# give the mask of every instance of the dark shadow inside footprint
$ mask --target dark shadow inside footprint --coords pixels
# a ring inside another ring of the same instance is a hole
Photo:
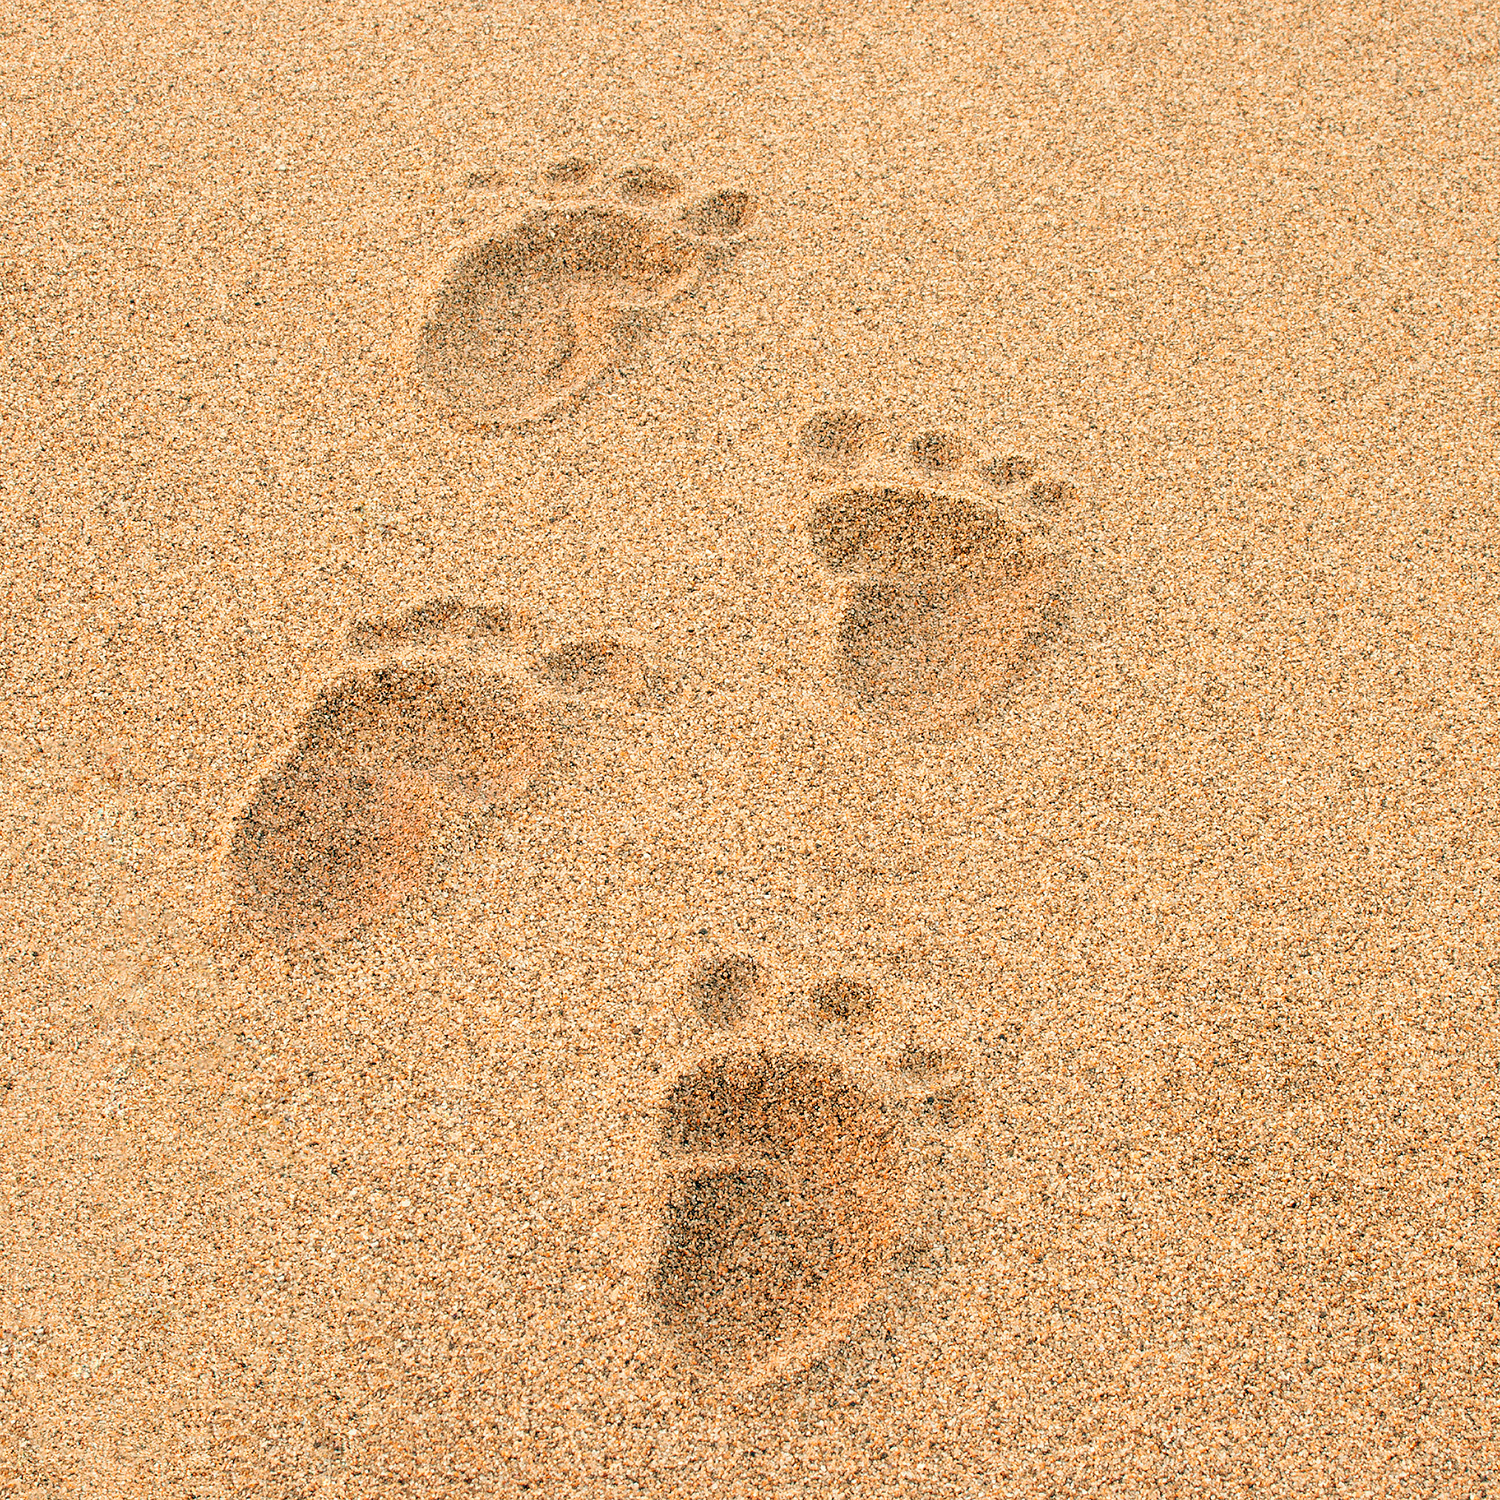
[[[943,430],[934,430],[921,433],[911,439],[908,448],[910,458],[919,467],[935,472],[955,472],[966,465],[970,458],[969,447],[958,434]]]
[[[1013,454],[1005,457],[992,459],[980,466],[978,471],[983,478],[1000,487],[1007,487],[1028,477],[1035,471],[1032,461],[1020,455]]]
[[[973,1090],[964,1085],[951,1085],[936,1090],[921,1101],[917,1114],[919,1124],[925,1128],[947,1133],[969,1123],[974,1117],[978,1108],[978,1100]]]
[[[666,1105],[661,1144],[666,1155],[717,1159],[701,1172],[684,1174],[666,1207],[665,1247],[654,1276],[654,1294],[663,1323],[678,1337],[714,1357],[808,1331],[840,1299],[857,1298],[890,1249],[898,1173],[892,1127],[880,1107],[836,1066],[787,1051],[716,1057],[678,1082]]]
[[[291,750],[260,781],[232,831],[228,853],[238,898],[276,926],[343,925],[392,906],[413,887],[426,865],[437,829],[452,809],[514,797],[541,759],[543,739],[522,716],[511,684],[484,674],[425,664],[348,673],[321,693]]]
[[[1061,480],[1041,480],[1031,485],[1028,491],[1028,498],[1031,504],[1043,511],[1053,511],[1071,503],[1076,497],[1076,492],[1072,486]]]
[[[929,1049],[913,1044],[904,1048],[897,1060],[897,1066],[904,1073],[915,1078],[921,1078],[948,1065],[949,1060],[946,1054],[940,1051]]]
[[[649,295],[663,291],[690,269],[698,253],[691,242],[671,230],[623,212],[599,208],[556,208],[524,218],[509,235],[481,244],[461,260],[447,277],[446,298],[434,311],[439,318],[445,309],[459,310],[523,286],[568,281],[603,281],[609,290]]]
[[[568,642],[541,657],[539,675],[543,681],[574,691],[587,691],[605,686],[611,679],[613,670],[621,658],[622,649],[617,643],[598,639],[588,639]]]
[[[727,1355],[751,1336],[767,1341],[776,1339],[838,1265],[838,1247],[830,1227],[819,1220],[818,1213],[765,1170],[715,1172],[686,1182],[668,1208],[667,1247],[655,1274],[655,1293],[664,1325],[711,1355]]]
[[[915,1121],[919,1128],[947,1132],[967,1123],[973,1118],[978,1108],[978,1099],[972,1087],[964,1081],[939,1082],[917,1102]],[[953,1070],[955,1059],[947,1053],[922,1047],[914,1044],[904,1049],[897,1064],[901,1072],[914,1082],[926,1080],[934,1074],[946,1074]]]
[[[670,173],[656,169],[634,169],[625,172],[615,179],[614,186],[619,195],[628,201],[644,205],[656,205],[667,201],[679,194],[683,188],[682,179]]]
[[[951,590],[939,580],[918,579],[897,581],[876,580],[856,586],[839,627],[839,644],[850,661],[861,662],[912,649],[926,624],[950,603]]]
[[[540,681],[570,693],[587,694],[606,689],[618,693],[637,706],[659,704],[669,696],[669,680],[664,673],[647,665],[638,651],[615,640],[597,637],[565,642],[539,658],[536,675]]]
[[[544,179],[549,185],[560,188],[578,188],[593,180],[599,174],[596,165],[586,159],[574,157],[557,162],[546,169],[543,175]]]
[[[802,1155],[816,1142],[852,1149],[858,1142],[860,1152],[889,1144],[878,1109],[839,1069],[793,1053],[763,1053],[751,1055],[732,1054],[714,1059],[679,1081],[666,1105],[661,1146],[668,1154],[768,1153],[780,1158]]]
[[[416,777],[397,782],[376,770],[298,764],[263,790],[253,805],[235,851],[247,880],[244,891],[259,907],[278,908],[299,920],[329,919],[373,912],[405,887],[443,810],[436,790]]]

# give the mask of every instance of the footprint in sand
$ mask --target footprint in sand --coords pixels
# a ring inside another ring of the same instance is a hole
[[[787,994],[750,955],[709,956],[688,975],[683,996],[712,1035],[675,1068],[654,1106],[648,1170],[655,1184],[638,1272],[640,1304],[698,1381],[727,1391],[742,1390],[805,1368],[846,1338],[860,1310],[883,1288],[895,1258],[922,1240],[921,1176],[907,1166],[934,1132],[949,1139],[975,1122],[975,1098],[951,1055],[891,1044],[882,1026],[880,997],[864,980],[834,976]]]
[[[355,622],[346,634],[347,665],[324,684],[291,741],[262,763],[230,825],[223,856],[231,908],[268,935],[302,932],[336,935],[396,907],[420,883],[451,819],[468,811],[519,803],[555,758],[568,700],[599,693],[641,704],[659,700],[665,686],[634,643],[613,637],[567,639],[540,647],[506,606],[438,598]]]
[[[797,444],[816,493],[805,531],[822,565],[843,584],[835,609],[835,676],[863,712],[878,718],[910,721],[970,717],[996,702],[1054,638],[1064,616],[1065,562],[1056,540],[1057,524],[1077,493],[1061,479],[1037,476],[1030,459],[987,455],[959,431],[936,429],[907,434],[866,414],[823,409],[802,424]]]
[[[696,286],[708,269],[732,255],[756,207],[750,193],[740,188],[695,189],[676,175],[647,168],[610,174],[593,162],[576,159],[556,164],[544,173],[534,200],[507,229],[475,238],[455,255],[429,297],[416,341],[415,372],[452,415],[481,428],[520,423],[564,410],[594,380],[622,359],[662,307]]]

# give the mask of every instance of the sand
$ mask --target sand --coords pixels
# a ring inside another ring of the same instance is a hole
[[[23,5],[3,28],[6,970],[0,1045],[0,1494],[8,1496],[1485,1496],[1500,1493],[1497,1146],[1496,17],[1481,7],[467,6],[297,5],[148,9]]]

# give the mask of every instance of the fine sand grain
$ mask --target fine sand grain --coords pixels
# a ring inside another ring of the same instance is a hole
[[[0,1021],[0,1497],[838,1497],[1500,1495],[1500,1237],[1496,317],[1500,24],[1484,6],[970,8],[914,5],[20,7],[1,29],[4,391],[6,984]]]

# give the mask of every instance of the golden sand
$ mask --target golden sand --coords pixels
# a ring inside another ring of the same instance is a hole
[[[1496,18],[1457,6],[1211,9],[679,4],[674,6],[21,8],[5,27],[3,108],[7,934],[0,1050],[0,1496],[43,1497],[1489,1496],[1500,1492],[1497,1151]]]

